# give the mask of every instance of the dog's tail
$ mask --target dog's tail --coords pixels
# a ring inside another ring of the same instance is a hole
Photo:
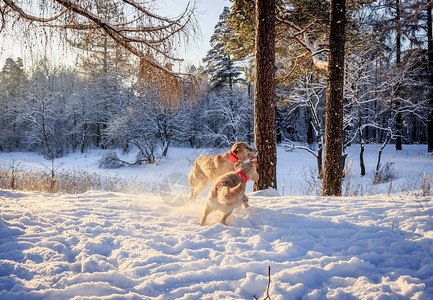
[[[244,192],[244,185],[245,184],[241,183],[236,186],[231,188],[227,187],[222,187],[219,192],[218,197],[220,199],[224,201],[224,202],[231,199],[237,199],[239,195],[243,192]]]

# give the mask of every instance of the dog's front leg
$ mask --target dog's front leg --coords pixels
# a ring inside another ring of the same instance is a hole
[[[211,194],[212,190],[211,190],[207,200],[205,204],[205,206],[203,210],[203,215],[200,221],[199,220],[199,224],[203,226],[206,222],[207,216],[216,209],[217,209],[217,200],[214,198],[213,198]]]
[[[243,206],[246,208],[250,207],[248,203],[248,199],[246,195],[244,194],[242,198]]]
[[[205,224],[207,216],[207,214],[204,214],[199,222],[199,224],[203,226]]]
[[[226,219],[227,221],[227,217],[232,213],[230,212],[231,213],[224,214],[221,219],[220,222],[221,223],[227,226]]]
[[[207,202],[203,212],[203,215],[200,221],[199,220],[199,224],[203,226],[205,224],[206,220],[207,217],[212,210],[209,207]]]

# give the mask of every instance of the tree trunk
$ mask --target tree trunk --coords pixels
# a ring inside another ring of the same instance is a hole
[[[400,0],[395,0],[396,6],[396,64],[397,66],[400,64],[401,58],[401,31],[400,18],[401,14],[400,5]]]
[[[162,153],[162,157],[167,157],[169,147],[171,140],[172,139],[168,139],[165,144],[164,144]]]
[[[362,121],[362,111],[360,106],[358,106],[358,122],[357,120],[358,126],[358,135],[360,146],[360,155],[359,153],[360,159],[360,167],[361,171],[360,175],[363,176],[365,175],[365,169],[364,158],[363,156],[365,147],[364,146],[364,141],[362,135],[362,127],[361,129]],[[367,129],[368,131],[368,126]]]
[[[307,109],[305,112],[305,117],[307,124],[307,142],[310,147],[312,147],[313,143],[314,143],[314,139],[313,126],[311,118],[307,112]]]
[[[321,179],[323,178],[323,166],[322,162],[323,158],[322,159],[323,147],[322,137],[320,134],[320,137],[318,139],[318,145],[317,156],[318,174],[318,178]]]
[[[360,145],[360,165],[361,171],[360,175],[363,176],[366,174],[364,161],[364,157],[363,156],[365,148],[363,140]]]
[[[345,14],[345,0],[330,0],[330,28],[328,66],[328,75],[326,99],[325,134],[325,142],[322,196],[341,196],[341,192],[343,163],[342,151],[343,145],[343,95],[344,79],[345,25],[346,21]]]
[[[384,142],[379,149],[378,154],[378,158],[375,173],[375,183],[378,183],[379,179],[379,173],[380,167],[381,157],[383,150],[388,143],[390,139],[390,134],[387,134],[386,138]]]
[[[396,64],[397,68],[400,64],[401,60],[401,32],[400,17],[401,13],[400,4],[400,0],[396,0]],[[402,131],[402,117],[400,112],[398,112],[398,111],[400,107],[400,101],[396,99],[395,106],[396,111],[397,109],[396,122],[396,142],[395,146],[396,150],[402,150],[402,137],[401,139]]]
[[[402,150],[402,117],[400,112],[397,112],[396,119],[396,144],[395,146],[396,150]],[[396,102],[396,109],[398,109],[400,105],[400,101],[398,99]]]
[[[430,87],[433,87],[433,40],[432,17],[432,5],[430,4],[427,9],[428,41],[428,61],[429,71]],[[428,130],[428,152],[433,152],[433,90],[430,90],[429,101],[428,126],[427,124]]]
[[[255,28],[256,32],[255,47],[255,78],[254,101],[254,144],[258,151],[257,160],[257,171],[259,175],[259,180],[255,182],[253,187],[254,191],[261,190],[268,188],[277,188],[276,179],[276,160],[275,121],[275,104],[274,100],[275,96],[275,0],[256,0],[256,11]]]

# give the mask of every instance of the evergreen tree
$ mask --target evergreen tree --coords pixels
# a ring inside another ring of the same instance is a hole
[[[240,61],[254,55],[255,39],[255,0],[246,0],[240,1],[234,0],[230,0],[233,4],[227,20],[232,31],[230,35],[225,35],[224,40],[227,51],[232,55],[235,60]]]
[[[230,56],[226,50],[223,40],[229,33],[232,30],[228,24],[227,19],[230,12],[229,8],[225,7],[219,18],[220,21],[216,24],[214,33],[211,37],[210,42],[212,49],[208,51],[207,56],[202,60],[206,63],[206,67],[209,77],[210,85],[211,89],[217,89],[222,87],[227,84],[231,89],[234,81],[238,78],[241,73],[238,68],[233,63]]]

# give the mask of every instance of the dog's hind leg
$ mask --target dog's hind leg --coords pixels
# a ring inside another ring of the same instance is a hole
[[[190,185],[188,199],[193,200],[195,200],[195,198],[193,198],[194,194],[194,190],[196,190],[192,187],[191,183]]]
[[[206,177],[200,169],[194,165],[193,169],[191,171],[188,176],[189,186],[190,186],[189,193],[189,199],[193,200],[195,201],[201,192],[205,190],[209,184],[208,179],[207,181]]]
[[[196,179],[194,177],[193,172],[192,170],[188,176],[189,186],[189,193],[188,198],[194,200],[195,200],[194,193],[196,186]]]
[[[195,200],[196,200],[200,193],[201,193],[209,186],[209,182],[207,181],[200,181],[198,185],[194,188],[194,190],[192,194],[192,199]]]

